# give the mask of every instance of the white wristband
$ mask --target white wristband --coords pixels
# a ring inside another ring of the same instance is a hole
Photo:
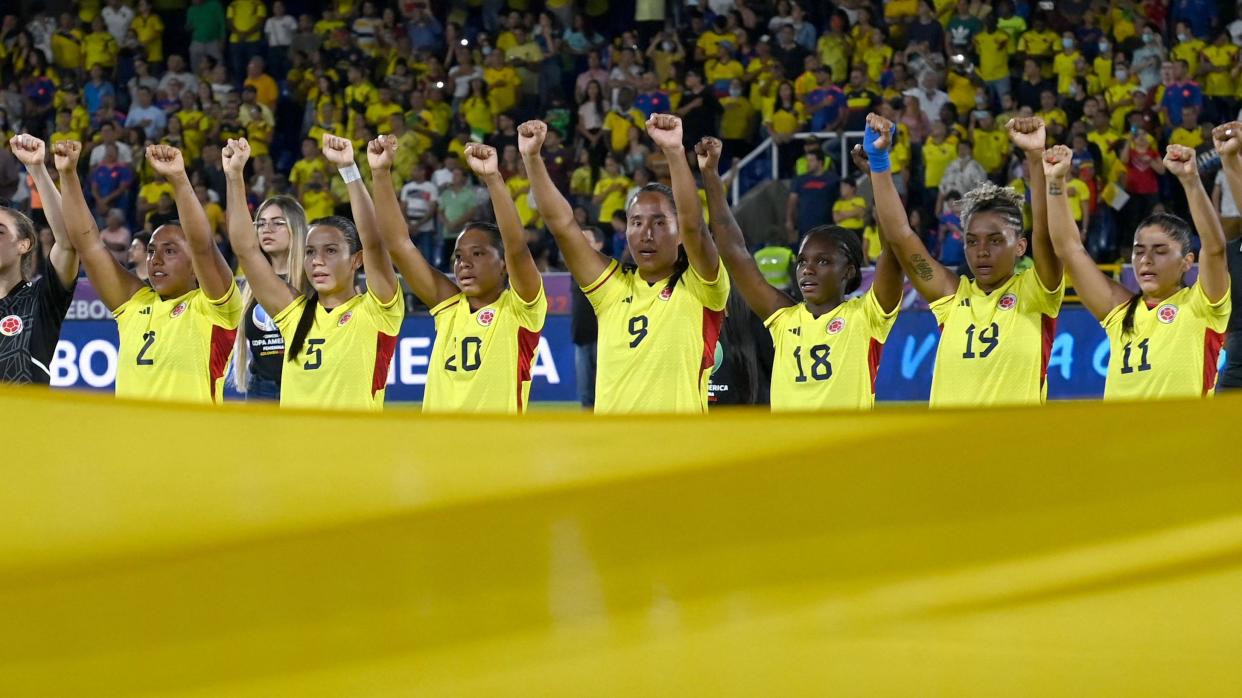
[[[361,176],[360,170],[356,164],[352,164],[338,170],[344,181],[347,184],[360,180]]]

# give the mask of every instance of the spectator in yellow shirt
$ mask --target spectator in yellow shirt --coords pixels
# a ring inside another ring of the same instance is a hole
[[[990,101],[994,104],[998,104],[1002,96],[1010,93],[1012,88],[1010,79],[1009,60],[1013,48],[1013,44],[1008,33],[997,28],[997,21],[995,15],[989,15],[984,19],[985,31],[975,35],[973,41],[978,57],[977,74],[987,87]]]
[[[1177,21],[1175,31],[1175,43],[1169,54],[1173,61],[1182,60],[1186,62],[1188,67],[1187,76],[1199,76],[1199,62],[1207,45],[1204,41],[1195,37],[1188,24],[1184,21]]]
[[[1239,48],[1231,43],[1229,31],[1221,28],[1216,35],[1212,45],[1205,47],[1202,52],[1202,61],[1200,70],[1204,83],[1204,95],[1213,101],[1213,105],[1218,113],[1217,121],[1221,122],[1226,121],[1235,115],[1232,108],[1235,91],[1235,80],[1232,73],[1238,60]]]
[[[717,45],[716,55],[712,59],[707,61],[704,68],[708,84],[712,86],[718,94],[724,93],[733,79],[745,76],[745,70],[740,62],[733,57],[729,44],[722,43]]]
[[[1048,137],[1060,141],[1060,137],[1068,127],[1068,118],[1064,110],[1057,106],[1057,96],[1050,90],[1044,90],[1040,96],[1040,111],[1035,114],[1044,121]]]
[[[333,215],[335,211],[336,203],[335,197],[326,185],[326,176],[323,170],[315,170],[310,176],[300,196],[308,221],[312,221]]]
[[[484,79],[487,83],[492,113],[496,115],[509,111],[517,105],[518,93],[522,83],[515,69],[506,64],[501,54],[497,51],[493,51],[485,60]]]
[[[101,16],[96,16],[91,26],[92,31],[82,39],[82,48],[84,59],[84,68],[88,71],[97,64],[110,73],[116,66],[119,48],[115,39],[107,30],[106,24]]]
[[[75,74],[83,68],[83,32],[78,28],[77,23],[73,16],[66,12],[59,15],[59,26],[57,31],[52,35],[50,43],[52,52],[53,64],[58,70],[71,74]]]
[[[751,102],[744,94],[745,90],[741,79],[735,79],[730,83],[728,95],[719,100],[723,111],[720,128],[725,156],[731,158],[745,155],[746,148],[754,133],[756,111]]]
[[[1192,105],[1182,106],[1182,125],[1173,129],[1169,139],[1169,143],[1196,149],[1206,142],[1203,134],[1203,130],[1199,124],[1199,109]]]
[[[495,129],[495,121],[488,94],[487,83],[481,78],[476,78],[470,81],[470,92],[461,105],[460,112],[475,135],[481,138],[491,134]]]
[[[1078,51],[1073,33],[1067,30],[1061,37],[1061,51],[1057,53],[1053,61],[1053,71],[1057,78],[1057,95],[1069,95],[1072,79],[1079,73],[1077,65],[1082,58],[1082,54]]]
[[[990,177],[998,177],[1006,163],[1009,152],[1009,139],[1005,130],[999,127],[993,115],[988,110],[976,110],[972,115],[970,132],[974,158],[983,167]]]
[[[727,18],[723,15],[718,15],[713,22],[712,28],[702,33],[697,40],[695,46],[695,57],[697,61],[705,62],[711,57],[717,55],[718,44],[725,42],[737,44],[737,37],[727,30]]]
[[[1031,29],[1024,33],[1019,40],[1018,50],[1028,58],[1034,58],[1041,67],[1041,74],[1043,78],[1047,79],[1053,76],[1053,64],[1052,59],[1061,38],[1058,34],[1048,29],[1046,21],[1042,13],[1036,13],[1032,21]]]
[[[868,40],[859,55],[855,56],[856,62],[860,62],[866,66],[866,72],[869,83],[873,85],[878,85],[885,71],[890,67],[894,52],[892,47],[886,42],[886,38],[882,30],[878,28],[872,28]]]
[[[318,173],[326,175],[328,171],[327,164],[320,151],[319,142],[308,137],[302,140],[302,159],[294,163],[289,176],[289,183],[293,186],[299,197],[303,196],[314,174]]]
[[[1076,163],[1071,166],[1071,176],[1066,185],[1066,193],[1073,217],[1078,227],[1081,239],[1085,242],[1090,219],[1090,186],[1082,179],[1080,166]]]
[[[391,88],[386,86],[380,86],[378,90],[378,96],[375,102],[369,105],[365,112],[365,122],[373,128],[378,128],[387,123],[390,115],[404,113],[404,108],[393,100],[393,92]]]
[[[614,213],[625,209],[625,196],[633,182],[622,172],[619,160],[614,155],[608,155],[605,160],[605,168],[594,188],[592,203],[598,206],[598,213],[597,220],[604,225],[610,224]]]
[[[603,123],[602,130],[609,134],[609,146],[612,153],[619,156],[627,149],[629,142],[629,131],[632,126],[644,130],[646,120],[642,112],[633,107],[634,97],[633,88],[625,87],[620,90],[617,105],[606,114]]]
[[[154,13],[151,0],[139,0],[137,7],[137,13],[131,23],[131,27],[135,32],[139,42],[146,50],[146,59],[153,65],[161,64],[164,60],[163,37],[165,26],[160,16]]]
[[[253,56],[246,65],[246,78],[243,85],[255,89],[257,101],[274,112],[276,108],[279,95],[279,88],[274,78],[266,73],[266,61],[260,56]]]
[[[926,189],[933,190],[929,194],[933,199],[938,193],[938,188],[946,168],[957,156],[957,150],[955,142],[948,138],[948,131],[944,123],[938,120],[932,123],[930,137],[923,143],[924,173],[924,185]]]
[[[72,112],[67,109],[62,109],[57,111],[55,121],[56,129],[51,135],[50,140],[50,144],[55,144],[64,141],[81,141],[82,137],[81,132],[74,130],[72,126]]]
[[[847,177],[841,181],[839,188],[840,194],[832,209],[833,220],[836,225],[851,230],[861,232],[865,226],[867,210],[866,202],[863,197],[857,195],[857,189],[854,181]]]
[[[231,0],[226,11],[226,22],[230,31],[228,49],[231,74],[242,75],[250,59],[261,54],[263,47],[262,42],[264,22],[267,16],[266,4],[258,0]]]

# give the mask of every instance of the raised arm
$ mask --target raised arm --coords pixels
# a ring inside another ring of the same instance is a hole
[[[535,263],[525,239],[525,232],[514,201],[499,172],[497,152],[493,147],[473,142],[465,148],[466,162],[486,186],[492,202],[504,246],[505,261],[511,287],[521,300],[530,303],[538,297],[542,284],[542,277]]]
[[[892,122],[873,113],[868,115],[864,146],[870,164],[877,219],[883,239],[890,246],[902,269],[922,296],[930,302],[955,294],[959,282],[957,276],[932,256],[920,238],[911,228],[892,178],[889,152],[895,132]]]
[[[137,277],[123,268],[103,243],[93,217],[86,202],[77,173],[78,160],[81,153],[81,144],[76,141],[60,141],[53,146],[54,163],[60,175],[63,214],[65,227],[72,245],[80,255],[87,274],[101,299],[110,310],[114,310],[130,299],[144,285]]]
[[[727,202],[724,184],[718,172],[719,160],[722,149],[721,141],[712,137],[704,137],[695,147],[699,168],[702,175],[711,221],[709,228],[720,257],[730,275],[732,281],[754,313],[765,320],[779,309],[794,305],[793,298],[770,285],[763,276],[748,249],[743,233],[735,219]]]
[[[295,300],[301,294],[276,273],[268,257],[262,252],[246,199],[244,168],[251,152],[247,139],[229,139],[222,150],[223,167],[227,184],[226,194],[228,235],[231,247],[240,264],[253,295],[271,316],[275,316]]]
[[[1061,260],[1054,249],[1049,231],[1048,216],[1048,198],[1034,194],[1031,198],[1032,218],[1032,239],[1034,267],[1043,286],[1048,289],[1057,289],[1061,284],[1064,274]],[[1031,191],[1036,193],[1045,191],[1047,186],[1043,166],[1043,157],[1046,141],[1045,124],[1041,118],[1027,118],[1011,119],[1006,126],[1011,141],[1024,152]]]
[[[1059,145],[1044,153],[1040,167],[1046,181],[1046,201],[1050,239],[1056,254],[1067,268],[1083,304],[1101,322],[1113,309],[1129,300],[1133,296],[1129,290],[1100,271],[1084,247],[1067,198],[1067,181],[1072,161],[1072,152],[1067,146]],[[1041,192],[1032,190],[1032,199],[1040,198]]]
[[[185,169],[182,153],[175,147],[164,145],[149,145],[146,150],[146,156],[154,171],[173,185],[178,217],[191,254],[191,261],[199,286],[209,299],[223,299],[233,285],[233,274],[215,242],[206,214],[196,196]]]
[[[669,166],[682,244],[689,262],[700,277],[708,280],[718,278],[720,258],[715,244],[704,223],[702,207],[694,177],[689,165],[683,143],[683,132],[681,118],[665,114],[652,114],[646,125],[648,134],[665,155]]]
[[[1217,151],[1220,155],[1226,184],[1229,188],[1235,202],[1242,202],[1242,122],[1233,121],[1214,128],[1212,134]]]
[[[375,208],[370,194],[355,163],[352,143],[347,139],[324,133],[322,151],[329,162],[336,167],[346,183],[355,225],[358,231],[363,250],[363,266],[368,289],[383,302],[391,301],[399,291],[396,275],[385,247],[377,231]]]
[[[51,177],[46,165],[46,147],[43,141],[30,135],[21,134],[10,139],[10,150],[25,166],[32,178],[43,203],[43,208],[53,234],[54,242],[48,256],[64,288],[70,288],[77,277],[79,264],[78,255],[69,238],[64,221],[61,195]]]
[[[904,274],[891,244],[886,244],[877,257],[871,290],[881,307],[887,312],[895,310],[900,306],[904,293]],[[860,171],[871,174],[870,164],[862,145],[855,145],[851,152],[851,157]],[[884,234],[882,225],[877,218],[876,223],[883,239]],[[874,194],[870,202],[873,211],[875,211]],[[874,193],[874,176],[872,176],[872,189]]]
[[[1225,237],[1219,216],[1208,195],[1199,174],[1195,149],[1180,145],[1168,145],[1163,163],[1167,171],[1176,176],[1185,192],[1194,227],[1200,236],[1199,267],[1199,283],[1208,299],[1214,303],[1222,299],[1230,289],[1230,279],[1225,250]]]
[[[531,188],[539,211],[555,239],[569,269],[579,286],[586,286],[596,281],[610,263],[611,259],[592,248],[574,219],[572,208],[556,188],[549,175],[540,153],[547,131],[547,126],[543,121],[533,120],[522,123],[518,129],[519,149],[531,183]]]
[[[445,300],[458,294],[460,290],[448,277],[428,263],[409,236],[409,230],[396,191],[391,172],[399,144],[395,136],[385,135],[370,142],[367,152],[368,162],[372,171],[376,224],[385,246],[387,253],[396,264],[408,286],[424,305],[432,309]]]

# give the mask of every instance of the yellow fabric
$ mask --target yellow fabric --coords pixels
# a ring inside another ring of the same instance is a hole
[[[696,47],[702,49],[704,57],[712,57],[716,55],[718,46],[721,42],[729,42],[735,45],[737,44],[737,37],[728,32],[718,33],[710,29],[700,35],[696,42]]]
[[[629,141],[629,129],[638,128],[641,134],[644,130],[645,117],[642,112],[632,106],[624,115],[615,109],[608,111],[603,121],[602,130],[609,132],[609,144],[613,153],[619,154],[627,150]]]
[[[1200,57],[1203,51],[1207,46],[1205,42],[1199,39],[1190,39],[1192,40],[1176,44],[1170,51],[1169,54],[1171,60],[1185,60],[1188,64],[1188,75],[1193,79],[1197,76]]]
[[[871,45],[863,49],[859,58],[866,67],[867,71],[867,78],[870,84],[878,85],[884,71],[890,64],[893,54],[893,49],[885,43],[879,46]]]
[[[775,351],[771,382],[771,407],[773,412],[842,409],[871,409],[874,404],[874,379],[883,345],[896,319],[897,309],[885,313],[870,290],[862,296],[849,300],[816,319],[802,303],[779,310],[764,321],[771,334]]]
[[[583,288],[598,317],[598,359],[595,412],[603,414],[647,413],[658,412],[699,413],[707,411],[707,388],[716,336],[730,289],[729,276],[721,264],[716,280],[705,280],[690,265],[670,292],[665,280],[650,285],[633,269],[622,269],[614,259],[596,281]]]
[[[1238,48],[1230,43],[1221,46],[1213,45],[1205,47],[1202,53],[1204,58],[1211,66],[1226,69],[1219,72],[1213,72],[1206,75],[1204,86],[1204,94],[1211,97],[1231,97],[1234,92],[1234,80],[1229,70],[1235,63],[1238,53]]]
[[[720,128],[721,138],[742,140],[749,138],[753,130],[752,126],[755,111],[749,99],[742,97],[735,97],[730,96],[719,99],[723,111]]]
[[[313,323],[296,358],[283,364],[280,407],[309,408],[332,408],[346,410],[383,410],[385,389],[373,390],[378,361],[383,361],[382,376],[387,377],[387,365],[404,317],[404,296],[399,290],[387,303],[368,290],[329,311],[316,301]],[[300,296],[272,318],[286,342],[286,348],[291,343],[308,298]],[[380,345],[387,345],[389,358],[380,357]]]
[[[818,38],[816,51],[824,65],[829,68],[832,81],[837,84],[842,84],[846,81],[849,62],[850,46],[846,37],[834,35],[826,32]]]
[[[930,188],[938,187],[943,174],[949,163],[957,157],[956,142],[947,138],[939,144],[930,138],[923,144],[924,170],[924,185]]]
[[[1178,127],[1173,130],[1168,143],[1180,145],[1192,148],[1197,148],[1204,144],[1205,140],[1201,128],[1187,129],[1182,127]]]
[[[1090,190],[1087,184],[1082,179],[1074,178],[1067,181],[1066,186],[1066,194],[1073,218],[1077,222],[1082,222],[1084,213],[1084,206],[1089,204],[1090,196]]]
[[[1123,326],[1128,303],[1119,304],[1101,323],[1109,337],[1110,353],[1104,396],[1105,400],[1147,400],[1155,398],[1198,397],[1215,393],[1215,382],[1204,388],[1205,359],[1217,361],[1231,310],[1231,296],[1227,287],[1224,297],[1212,304],[1197,281],[1193,286],[1184,288],[1151,309],[1140,299],[1134,312],[1132,333],[1123,336]]]
[[[367,123],[374,128],[378,128],[382,126],[386,127],[390,116],[394,114],[402,114],[405,110],[399,105],[395,103],[390,103],[386,104],[377,102],[367,107],[365,114],[365,118]]]
[[[488,99],[472,95],[464,100],[461,107],[461,111],[467,123],[473,131],[489,136],[495,130],[495,120]]]
[[[1002,128],[995,128],[988,130],[981,128],[976,128],[972,134],[972,148],[973,156],[984,168],[989,173],[997,171],[1004,163],[1009,153],[1009,139],[1007,134]]]
[[[929,404],[934,407],[965,406],[991,406],[1001,404],[1041,404],[1046,397],[1046,382],[1041,367],[1046,324],[1058,316],[1064,294],[1064,281],[1055,289],[1045,289],[1033,269],[1016,274],[991,294],[984,293],[974,281],[962,276],[956,293],[933,302],[930,307],[942,329],[934,370]]]
[[[245,42],[258,42],[262,37],[262,31],[267,12],[265,5],[257,0],[234,0],[227,6],[226,17],[238,31],[230,32],[229,39],[230,43]]]
[[[946,92],[950,100],[957,108],[962,115],[970,112],[975,106],[976,87],[970,77],[950,71],[945,77],[946,85]]]
[[[986,81],[992,81],[1002,79],[1009,75],[1008,61],[1012,46],[1008,33],[1002,30],[992,32],[983,32],[974,36],[974,43],[979,55],[979,62],[978,73],[980,78]]]
[[[81,131],[69,130],[67,131],[56,131],[51,134],[49,141],[53,145],[59,142],[66,141],[82,141]]]
[[[484,79],[488,86],[488,92],[492,113],[496,115],[506,112],[517,104],[517,95],[522,81],[515,69],[507,65],[499,69],[488,67],[484,69]]]
[[[1229,432],[1242,416],[1242,400],[1228,396],[1163,405],[1072,403],[1029,409],[927,413],[917,408],[825,416],[723,411],[715,416],[615,421],[574,414],[533,414],[523,418],[420,419],[394,411],[365,418],[279,412],[265,405],[202,407],[118,404],[104,396],[10,387],[0,389],[0,407],[12,432],[27,435],[0,491],[0,646],[5,661],[0,686],[6,695],[330,696],[703,695],[779,696],[1231,696],[1242,678],[1235,607],[1242,581],[1242,476]],[[960,438],[982,422],[1050,436],[1035,447],[997,447],[996,440]],[[461,444],[503,444],[504,461],[463,467]],[[132,424],[155,424],[142,442],[151,453],[176,453],[176,462],[135,456]],[[1179,425],[1133,437],[1155,408],[1176,415]],[[186,436],[214,437],[219,445],[187,448]],[[36,456],[34,443],[57,443],[54,452]],[[245,449],[227,449],[220,435],[231,435]]]
[[[119,48],[111,34],[106,31],[88,33],[82,40],[84,60],[83,68],[88,71],[95,65],[99,65],[105,68],[110,68],[116,65],[117,55]]]
[[[1053,72],[1057,77],[1057,94],[1066,95],[1070,94],[1071,83],[1078,74],[1078,70],[1076,66],[1077,61],[1082,58],[1081,54],[1076,50],[1067,55],[1064,51],[1057,54],[1053,61]]]
[[[325,182],[330,173],[326,161],[321,157],[316,157],[309,160],[305,159],[301,159],[294,163],[289,176],[289,183],[294,186],[296,190],[301,190],[306,184],[310,182],[313,174],[317,171],[322,173],[325,177]]]
[[[52,35],[50,43],[53,55],[53,65],[60,70],[76,70],[82,67],[82,50],[83,34],[79,29],[74,29],[69,32],[57,31]]]
[[[122,398],[208,403],[221,400],[223,378],[242,313],[240,292],[234,283],[222,299],[209,299],[199,288],[177,298],[164,300],[150,287],[144,286],[114,311],[120,343],[117,355],[116,396]]]
[[[593,195],[598,196],[615,187],[599,205],[599,221],[606,225],[610,223],[613,213],[617,211],[624,210],[626,202],[626,193],[633,183],[629,178],[622,174],[611,176],[605,171],[600,171],[600,178],[594,186]]]
[[[735,59],[729,59],[723,62],[713,59],[706,61],[705,68],[705,75],[709,84],[715,83],[721,81],[730,81],[735,78],[742,78],[745,74],[745,70],[740,62]]]
[[[513,174],[504,182],[513,200],[522,226],[527,227],[539,227],[539,212],[531,205],[530,190],[530,180],[522,174]]]
[[[840,198],[835,202],[832,208],[832,214],[857,211],[865,213],[867,209],[867,205],[865,199],[861,196],[855,196],[848,199]],[[839,226],[850,230],[861,231],[865,224],[863,218],[859,217],[848,218],[836,223]]]
[[[154,12],[147,17],[139,15],[132,20],[131,27],[135,32],[140,44],[146,47],[148,62],[163,62],[163,34],[165,27],[161,18]]]
[[[547,314],[547,300],[541,284],[537,297],[527,304],[510,289],[503,290],[496,302],[473,311],[465,294],[455,295],[430,310],[435,323],[436,337],[430,358],[423,412],[520,413],[525,411],[529,398],[530,370]]]

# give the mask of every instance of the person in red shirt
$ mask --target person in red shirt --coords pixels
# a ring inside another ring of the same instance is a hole
[[[1130,198],[1122,210],[1119,247],[1126,256],[1133,245],[1133,235],[1139,224],[1152,210],[1159,200],[1159,177],[1165,170],[1155,139],[1141,126],[1133,125],[1129,138],[1124,141],[1119,157],[1126,167],[1125,189]]]

